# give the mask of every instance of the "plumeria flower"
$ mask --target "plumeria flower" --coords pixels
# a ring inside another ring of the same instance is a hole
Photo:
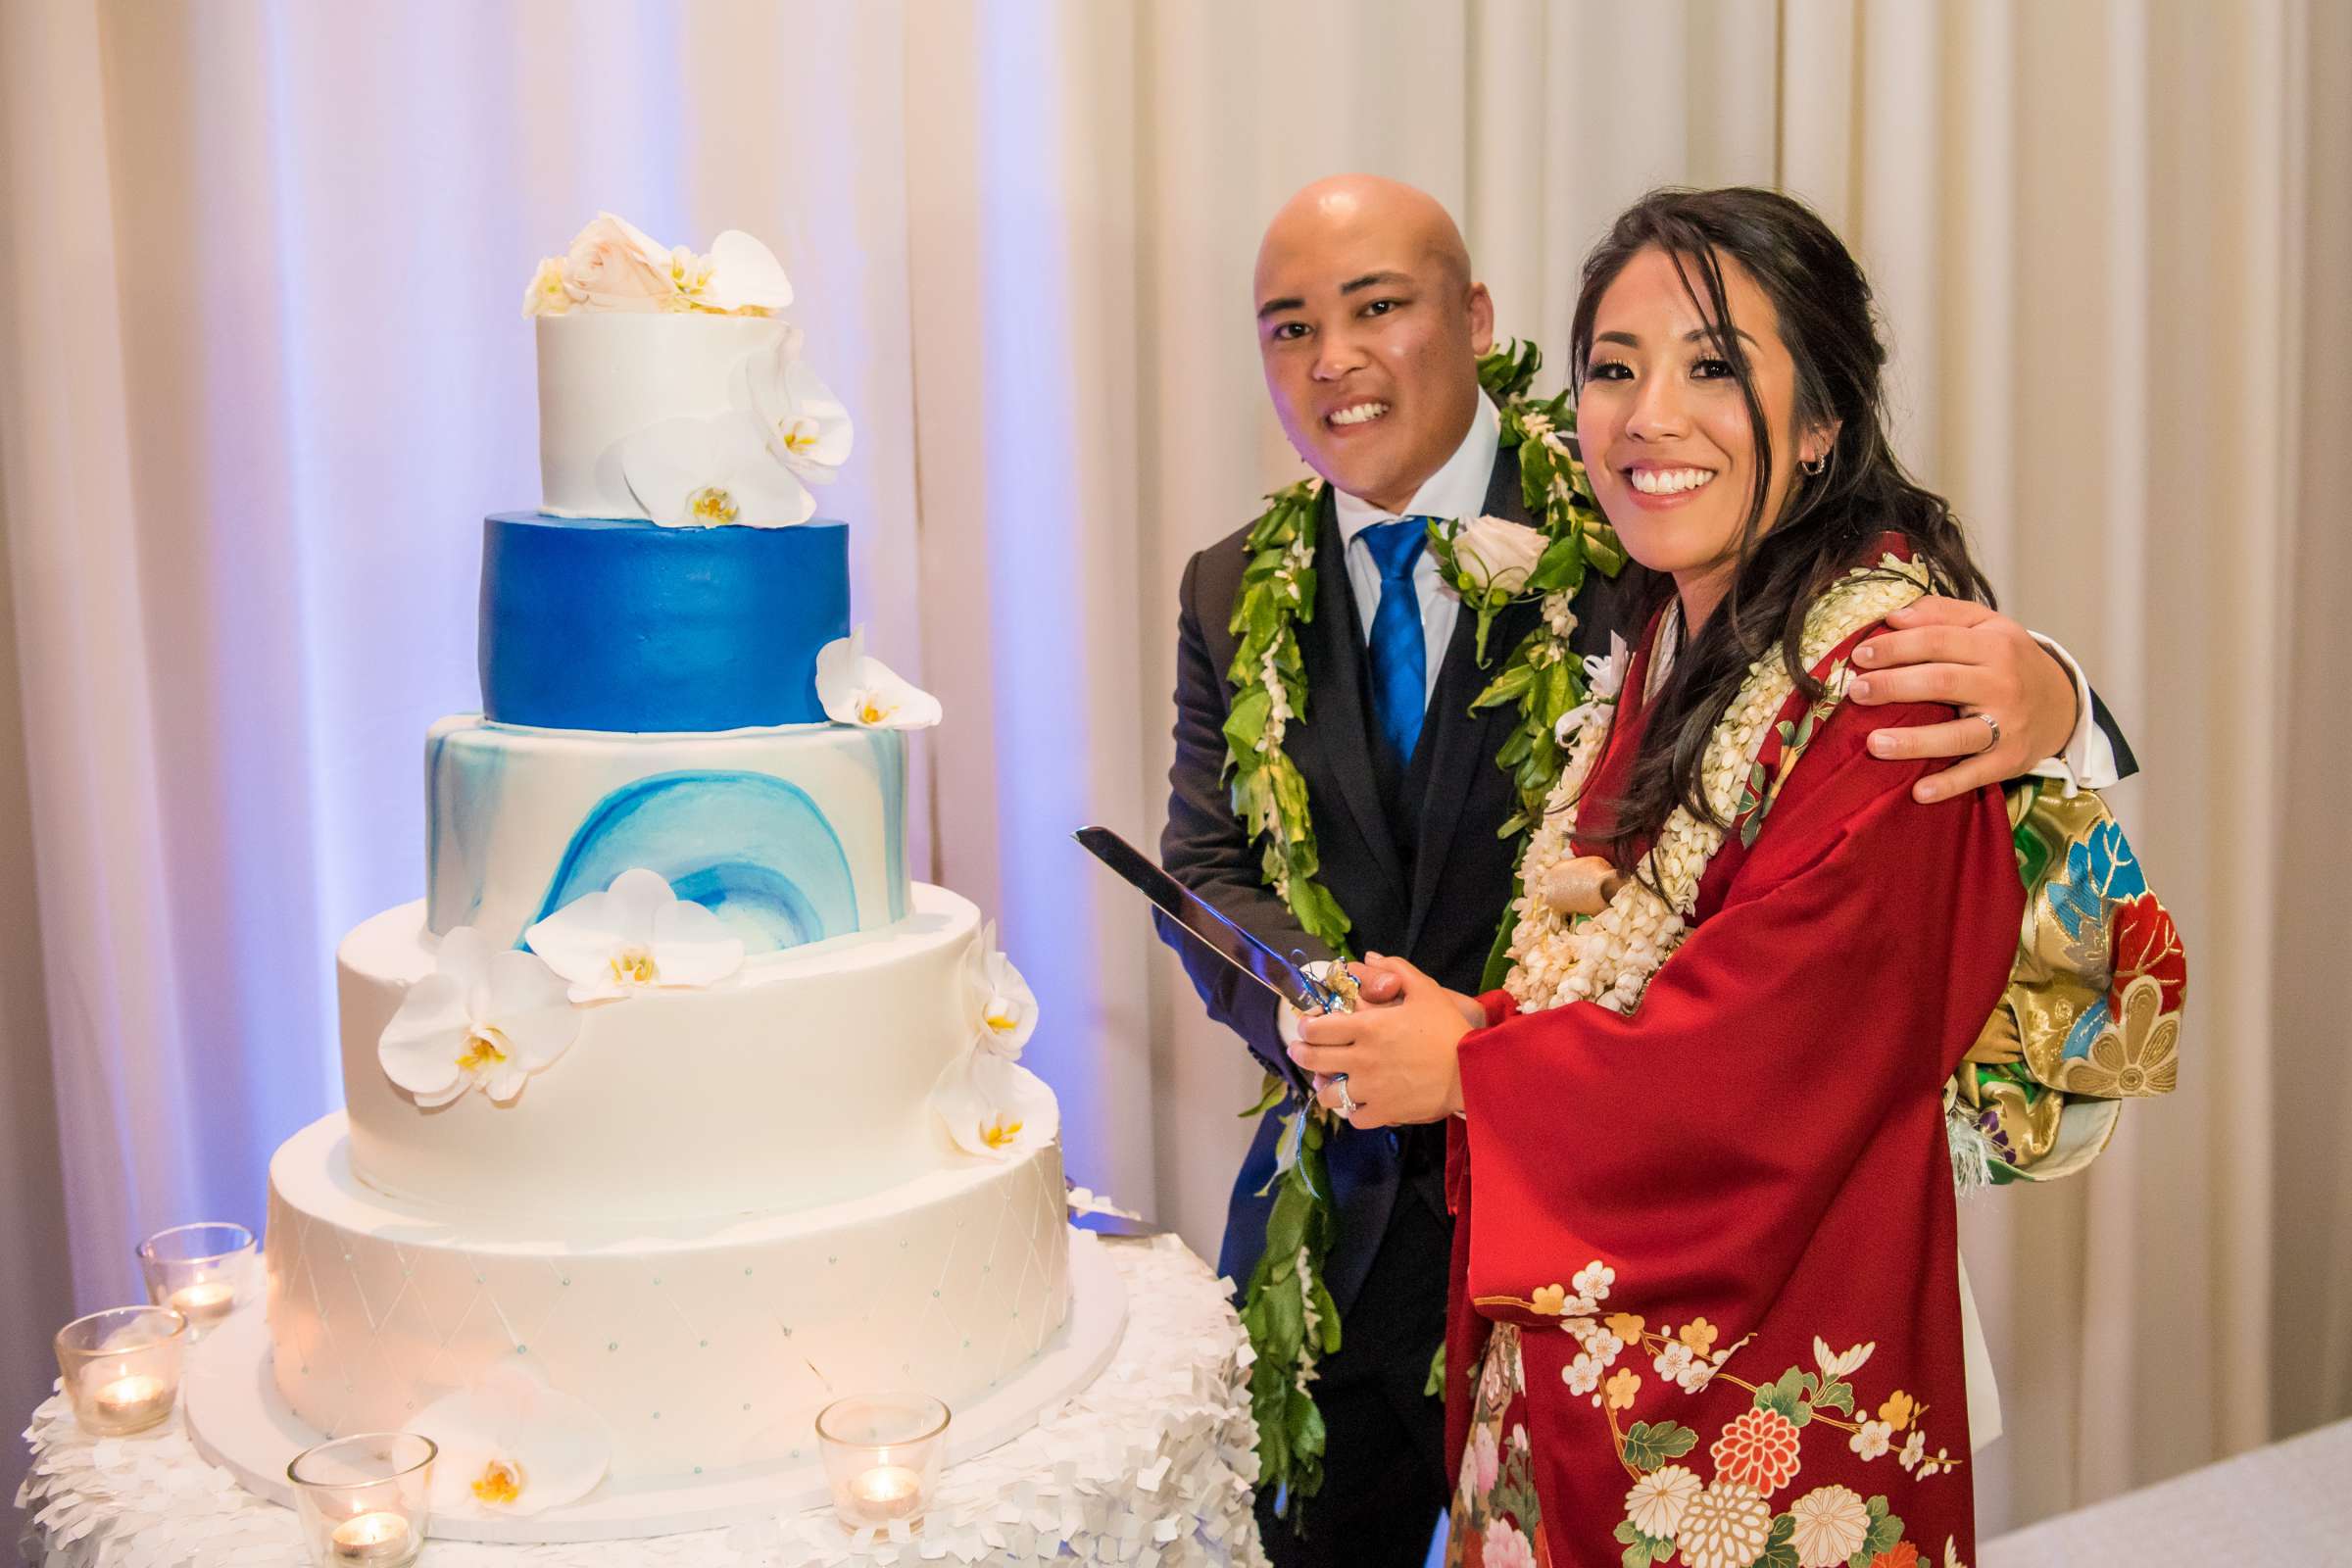
[[[771,352],[747,355],[735,370],[731,399],[754,416],[771,455],[807,483],[830,483],[851,455],[855,435],[849,412],[809,366],[798,358],[801,337],[795,330]]]
[[[599,1486],[609,1467],[612,1444],[604,1423],[584,1401],[550,1387],[532,1371],[509,1360],[496,1364],[470,1389],[444,1396],[417,1413],[406,1429],[427,1436],[439,1446],[431,1480],[433,1509],[457,1516],[529,1516],[580,1500]]]
[[[788,277],[769,248],[744,231],[729,229],[716,236],[708,259],[710,270],[701,301],[711,310],[737,314],[770,313],[786,309],[795,297]]]
[[[641,866],[621,873],[606,892],[585,894],[526,929],[524,942],[569,984],[570,1001],[584,1002],[622,997],[649,987],[706,987],[734,973],[744,961],[743,941],[728,933],[716,914],[698,904],[677,899],[665,878]]]
[[[705,417],[686,416],[661,421],[624,439],[619,448],[623,481],[651,520],[664,527],[705,527],[737,524],[760,527],[787,526],[807,521],[815,512],[814,498],[770,452],[756,418],[744,411]]]
[[[835,722],[869,728],[908,730],[932,727],[941,721],[943,711],[937,699],[909,683],[863,651],[861,625],[847,638],[834,640],[819,650],[816,662],[816,685],[823,711]]]
[[[547,1067],[573,1042],[580,1020],[567,1002],[563,979],[532,954],[494,947],[477,929],[462,925],[440,939],[435,971],[415,983],[379,1038],[379,1061],[390,1080],[427,1108],[446,1104],[478,1086],[496,1102],[510,1102],[519,1095],[529,1075]]]
[[[959,1054],[944,1068],[932,1091],[931,1102],[952,1140],[967,1153],[1006,1162],[1050,1143],[1058,1135],[1058,1105],[1050,1088],[1031,1071],[976,1043]]]
[[[977,944],[970,951],[966,966],[966,982],[977,1014],[977,1038],[984,1047],[1008,1060],[1016,1060],[1037,1026],[1038,1005],[1035,994],[1004,954],[996,947],[996,923],[987,923]]]

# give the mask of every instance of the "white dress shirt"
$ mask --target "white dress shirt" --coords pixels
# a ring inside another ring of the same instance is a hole
[[[1335,507],[1362,639],[1368,644],[1383,585],[1369,546],[1359,538],[1367,527],[1403,516],[1431,516],[1452,520],[1473,520],[1483,514],[1500,438],[1499,414],[1482,390],[1468,432],[1450,458],[1419,487],[1403,513],[1390,513],[1335,487]],[[1443,579],[1436,556],[1425,548],[1414,562],[1412,578],[1420,607],[1425,649],[1425,702],[1432,699],[1461,608],[1457,591]]]

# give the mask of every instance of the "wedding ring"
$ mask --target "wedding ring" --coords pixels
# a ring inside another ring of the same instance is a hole
[[[1358,1107],[1352,1097],[1348,1084],[1348,1074],[1334,1074],[1330,1080],[1331,1086],[1337,1089],[1340,1096],[1339,1114],[1345,1119],[1351,1119]]]
[[[2002,730],[1997,718],[1987,711],[1980,711],[1967,716],[1982,720],[1989,729],[1989,739],[1983,751],[1987,752],[1997,747],[2002,739]]]

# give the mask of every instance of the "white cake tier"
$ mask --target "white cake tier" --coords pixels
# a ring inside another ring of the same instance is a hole
[[[390,1202],[352,1177],[343,1116],[329,1116],[297,1133],[272,1157],[266,1253],[275,1385],[299,1418],[328,1435],[401,1427],[440,1394],[469,1387],[495,1362],[521,1360],[552,1386],[588,1403],[611,1430],[614,1480],[691,1476],[803,1457],[817,1410],[840,1393],[912,1386],[955,1405],[979,1396],[1038,1353],[1067,1312],[1068,1238],[1059,1150],[1051,1144],[1014,1160],[929,1170],[877,1195],[821,1208],[697,1227],[505,1223],[465,1210]]]
[[[709,905],[757,953],[884,927],[907,913],[908,880],[905,859],[906,750],[900,733],[834,725],[659,735],[520,728],[460,714],[438,720],[427,737],[428,927],[435,935],[470,923],[500,946],[517,944],[529,923],[637,865],[659,871],[683,898]]]
[[[779,318],[705,315],[638,314],[589,311],[538,318],[536,328],[543,494],[542,510],[561,516],[645,519],[648,515],[622,475],[620,448],[626,438],[674,417],[709,417],[730,413],[735,368],[749,354],[773,354],[792,329]]]
[[[980,932],[976,907],[948,890],[917,884],[910,917],[889,930],[749,958],[737,975],[706,989],[659,989],[578,1007],[578,1032],[567,1049],[504,1106],[476,1091],[427,1111],[384,1075],[377,1041],[412,984],[435,968],[419,902],[394,908],[356,927],[337,952],[343,1073],[355,1173],[383,1194],[466,1214],[521,1215],[545,1227],[604,1218],[636,1221],[796,1210],[878,1193],[918,1173],[959,1160],[927,1099],[940,1071],[975,1035],[963,969]]]

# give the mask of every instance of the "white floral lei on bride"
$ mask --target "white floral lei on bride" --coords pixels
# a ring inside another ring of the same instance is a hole
[[[1621,1014],[1632,1015],[1650,978],[1684,940],[1706,867],[1723,842],[1726,827],[1701,820],[1686,805],[1670,814],[1647,858],[1647,877],[1629,877],[1597,915],[1560,914],[1544,896],[1554,868],[1577,858],[1573,846],[1585,784],[1603,748],[1629,658],[1622,645],[1606,660],[1589,660],[1592,700],[1561,719],[1562,731],[1574,726],[1573,747],[1523,856],[1506,988],[1524,1013],[1588,1000]],[[1701,790],[1720,824],[1735,821],[1765,740],[1796,686],[1776,647],[1750,665],[1739,694],[1709,736],[1701,766]],[[1931,591],[1927,568],[1888,554],[1875,566],[1858,567],[1819,597],[1807,612],[1801,640],[1801,660],[1808,669],[1849,637]],[[1841,700],[1847,673],[1841,666],[1833,679],[1829,700]]]

